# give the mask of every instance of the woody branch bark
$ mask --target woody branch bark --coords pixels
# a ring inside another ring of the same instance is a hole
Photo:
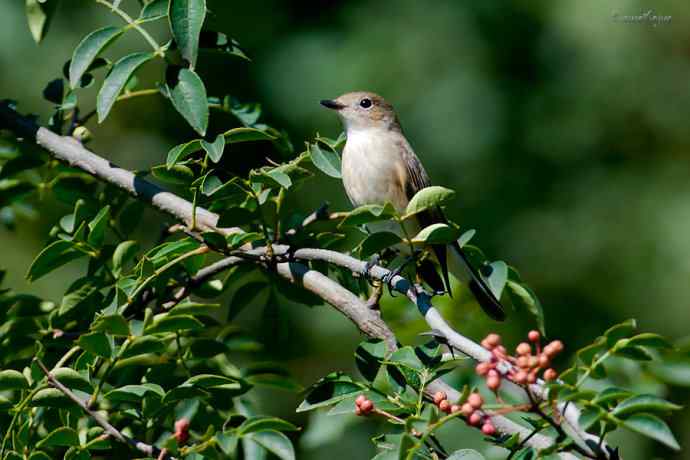
[[[188,225],[192,224],[194,207],[190,202],[151,183],[91,152],[75,139],[58,135],[45,128],[38,126],[33,120],[18,113],[6,103],[0,103],[0,127],[12,130],[17,136],[34,142],[48,151],[57,159],[86,172],[129,193],[136,198],[178,219]],[[376,265],[368,267],[365,262],[338,252],[319,249],[298,249],[289,253],[289,247],[284,245],[272,245],[274,254],[286,256],[290,253],[291,261],[282,261],[275,266],[278,274],[314,293],[333,306],[355,323],[360,330],[369,336],[383,339],[391,346],[395,345],[395,337],[387,324],[358,297],[323,274],[293,261],[321,260],[346,268],[355,273],[366,274],[372,278],[380,280],[390,273],[386,268]],[[455,331],[432,305],[431,296],[398,274],[390,282],[395,290],[404,294],[416,305],[432,329],[443,336],[452,347],[478,361],[487,361],[491,355],[489,351]],[[210,211],[196,207],[196,229],[221,232],[226,234],[243,231],[237,228],[217,228],[218,216]],[[579,410],[571,404],[563,415],[578,440],[591,439],[597,442],[598,438],[584,432],[578,425]],[[528,429],[502,416],[493,416],[492,420],[500,431],[507,434],[518,433],[524,437],[530,433]],[[529,437],[527,444],[538,449],[546,448],[553,444],[553,439],[542,434]],[[442,382],[438,381],[429,387],[435,391],[442,387],[450,396],[457,393]],[[261,254],[267,248],[258,248],[252,250],[240,251],[237,256]],[[535,385],[535,394],[544,396],[544,388],[540,385]],[[561,454],[562,458],[569,460],[575,457],[570,454]]]

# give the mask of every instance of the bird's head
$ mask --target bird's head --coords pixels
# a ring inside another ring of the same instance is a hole
[[[399,125],[393,107],[380,96],[370,92],[351,92],[342,95],[332,100],[322,100],[321,104],[330,109],[337,111],[347,131],[368,129],[369,128],[399,129]]]

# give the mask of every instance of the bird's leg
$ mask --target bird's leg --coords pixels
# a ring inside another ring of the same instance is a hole
[[[374,254],[366,263],[364,268],[364,272],[363,274],[366,280],[374,287],[374,280],[370,274],[371,268],[379,264],[381,258],[379,254]]]
[[[393,298],[394,296],[393,292],[394,288],[392,284],[393,279],[400,274],[407,265],[411,262],[416,261],[417,254],[416,252],[405,258],[401,265],[396,268],[392,270],[382,278],[382,282],[388,287],[389,293]]]
[[[383,293],[383,283],[372,284],[372,291],[369,297],[366,302],[367,307],[373,310],[379,310],[380,308],[379,303]]]

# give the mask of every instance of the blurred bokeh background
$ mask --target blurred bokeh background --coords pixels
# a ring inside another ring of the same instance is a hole
[[[317,104],[320,99],[362,89],[378,92],[395,105],[404,129],[435,183],[456,189],[459,197],[448,213],[465,228],[477,228],[476,241],[489,256],[515,265],[543,302],[549,336],[561,338],[571,350],[588,343],[609,326],[628,318],[637,318],[642,329],[682,340],[690,331],[690,5],[683,2],[642,1],[462,2],[452,0],[310,1],[261,0],[250,2],[209,0],[209,26],[237,39],[254,62],[202,58],[199,67],[211,95],[231,94],[243,101],[262,103],[266,122],[287,130],[297,149],[317,133],[336,138],[341,129],[336,118]],[[57,77],[78,41],[90,30],[119,21],[104,8],[87,1],[64,1],[43,44],[36,46],[27,30],[23,2],[4,0],[0,16],[0,97],[18,99],[20,111],[40,114],[44,123],[52,108],[40,95],[47,82]],[[281,361],[304,386],[331,370],[353,368],[352,352],[361,338],[350,323],[326,307],[285,307],[284,334],[260,334],[259,315],[248,312],[240,319],[265,342],[264,356]],[[103,126],[89,125],[96,135],[91,148],[127,168],[141,168],[164,161],[166,150],[194,134],[161,97],[120,103]],[[259,407],[307,426],[298,444],[303,459],[369,458],[374,450],[368,438],[379,427],[357,420],[310,419],[293,414],[299,395],[266,393]],[[57,206],[43,206],[37,221],[21,217],[15,230],[0,228],[0,266],[9,269],[9,287],[59,300],[69,280],[84,268],[74,263],[38,283],[28,284],[23,277],[56,218],[69,211]],[[514,314],[509,323],[495,327],[475,309],[452,309],[457,328],[477,339],[495,328],[509,337],[523,336],[531,322]],[[322,176],[299,192],[294,204],[306,212],[328,199],[334,209],[349,207],[338,181]],[[406,303],[393,300],[384,303],[384,316],[393,319],[403,341],[419,343],[424,326]],[[626,460],[690,458],[687,453],[673,453],[637,436],[619,437]],[[689,404],[690,365],[678,364],[668,397],[682,404]],[[614,15],[636,15],[649,10],[672,19],[663,25],[620,23]],[[684,410],[671,421],[681,445],[690,446],[690,411]],[[140,37],[132,32],[107,52],[113,56],[144,47]],[[481,445],[479,433],[462,428],[452,442],[464,446]],[[162,79],[162,68],[152,63],[142,69],[144,82]],[[80,102],[89,108],[94,103],[96,88],[80,93]],[[156,229],[161,217],[150,213],[146,227]],[[155,24],[152,31],[164,37],[166,24]],[[123,7],[137,7],[135,0],[124,0]]]

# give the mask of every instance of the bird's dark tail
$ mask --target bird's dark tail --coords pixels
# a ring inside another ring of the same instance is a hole
[[[466,283],[481,307],[492,319],[499,321],[505,320],[506,316],[504,309],[499,300],[494,295],[487,284],[481,276],[471,265],[467,257],[458,244],[448,245],[448,266],[449,270],[453,276]]]

